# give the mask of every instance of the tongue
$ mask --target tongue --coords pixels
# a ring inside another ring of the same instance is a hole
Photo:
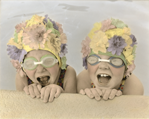
[[[104,83],[108,83],[109,79],[106,77],[100,77],[99,80],[99,82]]]

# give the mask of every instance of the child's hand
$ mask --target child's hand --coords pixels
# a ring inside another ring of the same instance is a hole
[[[90,98],[95,98],[98,102],[100,100],[102,95],[103,95],[102,92],[102,90],[98,88],[87,88],[83,90],[82,88],[79,93],[83,95],[86,95]]]
[[[111,100],[115,98],[117,96],[121,96],[122,94],[123,93],[119,90],[113,89],[102,89],[103,97],[104,100],[112,99]]]
[[[40,98],[40,94],[41,88],[42,86],[40,84],[34,83],[26,86],[25,86],[23,90],[25,91],[25,93],[29,95],[33,98],[36,98],[34,97],[39,98]]]
[[[63,91],[63,89],[59,86],[55,84],[51,84],[47,86],[46,86],[41,89],[41,98],[43,101],[44,102],[49,102],[47,101],[51,102],[55,99],[54,98],[60,97],[59,96]]]

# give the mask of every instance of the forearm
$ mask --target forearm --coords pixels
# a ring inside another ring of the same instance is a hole
[[[16,90],[23,91],[24,88],[27,84],[28,86],[27,82],[27,78],[25,77],[21,78],[23,77],[20,77],[20,76],[17,72],[16,77],[16,81],[15,79],[16,86]]]

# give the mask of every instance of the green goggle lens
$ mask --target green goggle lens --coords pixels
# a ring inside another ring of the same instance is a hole
[[[54,56],[50,55],[46,55],[42,57],[39,63],[37,59],[33,57],[27,58],[25,59],[23,64],[22,65],[22,66],[24,69],[33,70],[37,67],[38,64],[41,64],[43,67],[48,68],[49,68],[56,64],[58,61]]]

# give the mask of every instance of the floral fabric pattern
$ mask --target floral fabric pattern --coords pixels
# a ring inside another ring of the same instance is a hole
[[[81,52],[83,53],[83,57],[85,57],[91,52],[90,45],[90,41],[91,41],[89,37],[86,37],[85,40],[82,41],[81,46],[82,44],[82,48]]]
[[[49,15],[45,15],[45,17],[40,16],[36,15],[33,15],[31,19],[21,23],[15,26],[15,30],[14,37],[10,39],[8,43],[7,44],[8,56],[9,54],[11,59],[19,61],[20,63],[23,61],[24,57],[28,52],[32,50],[36,50],[40,49],[42,50],[46,50],[54,54],[58,60],[59,62],[59,66],[63,68],[65,68],[66,61],[66,57],[65,56],[67,52],[66,44],[67,42],[67,38],[65,33],[63,33],[62,25],[57,22],[54,21],[47,16]],[[62,59],[63,61],[60,60]],[[63,63],[65,64],[62,64]]]
[[[100,31],[94,35],[90,43],[90,47],[92,48],[94,53],[98,54],[98,51],[100,51],[104,53],[106,53],[107,49],[106,51],[106,47],[108,47],[109,46],[108,39],[104,32]]]
[[[122,21],[118,19],[116,19],[110,18],[112,19],[103,20],[105,21],[95,23],[94,26],[89,33],[88,36],[90,38],[90,42],[84,41],[82,41],[82,51],[81,51],[83,55],[83,67],[84,65],[86,69],[87,68],[87,64],[85,62],[86,56],[90,53],[89,50],[89,49],[93,51],[93,53],[98,54],[99,51],[103,53],[107,53],[109,52],[113,54],[118,56],[122,54],[125,57],[127,66],[131,66],[132,65],[135,58],[135,54],[137,41],[134,35],[132,34],[131,33],[130,28]],[[87,44],[88,43],[90,44]]]
[[[126,44],[124,39],[120,36],[116,36],[116,35],[110,39],[109,40],[109,44],[110,44],[107,50],[107,51],[112,52],[113,55],[117,54],[115,55],[121,55],[121,53],[127,44]]]

